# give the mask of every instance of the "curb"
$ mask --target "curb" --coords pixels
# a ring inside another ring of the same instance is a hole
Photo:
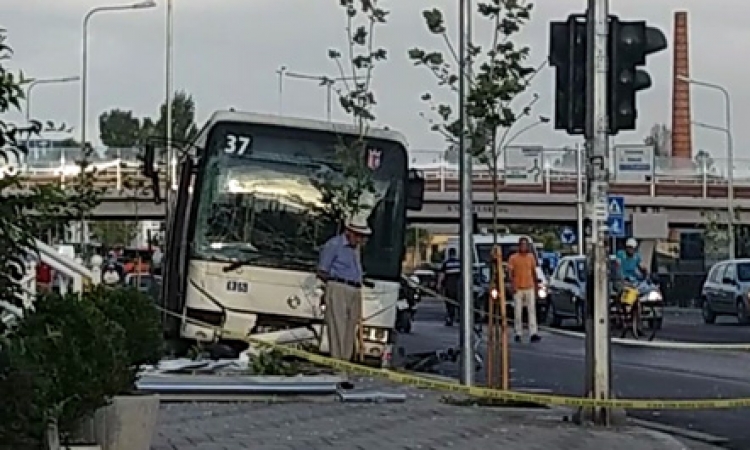
[[[727,351],[750,351],[750,344],[730,343],[706,343],[688,342],[666,341],[644,341],[611,337],[609,341],[613,344],[628,347],[635,347],[659,349],[680,350],[704,350]],[[585,339],[585,333],[541,326],[539,329],[551,334],[581,339]]]
[[[645,429],[657,432],[663,435],[667,435],[671,437],[676,436],[703,443],[719,447],[723,446],[729,443],[729,439],[697,431],[640,419],[629,417],[626,420],[633,425]]]

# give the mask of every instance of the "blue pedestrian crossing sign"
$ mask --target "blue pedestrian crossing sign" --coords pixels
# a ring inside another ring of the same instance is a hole
[[[608,196],[608,217],[625,217],[625,202],[623,196]]]
[[[608,227],[610,236],[616,238],[621,238],[626,236],[625,223],[624,217],[616,217],[610,216],[608,219]]]
[[[572,245],[576,243],[577,237],[575,232],[571,227],[566,227],[561,231],[560,238],[562,244],[567,245]]]

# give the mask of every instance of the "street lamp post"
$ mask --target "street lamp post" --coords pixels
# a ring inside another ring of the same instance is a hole
[[[524,127],[510,137],[507,141],[503,146],[504,150],[506,148],[519,137],[523,134],[531,130],[532,129],[550,122],[549,118],[545,116],[539,116],[538,120]]]
[[[156,3],[152,0],[147,0],[139,2],[123,5],[102,6],[93,8],[84,16],[82,30],[82,62],[80,79],[81,83],[81,140],[80,144],[82,153],[86,151],[87,141],[86,129],[87,117],[87,91],[88,85],[87,81],[88,67],[88,26],[92,16],[101,12],[112,12],[145,9],[155,7]],[[85,219],[82,217],[79,236],[82,254],[84,253]]]
[[[30,123],[31,117],[31,96],[33,88],[38,85],[47,84],[61,84],[73,82],[81,80],[79,76],[71,76],[67,77],[62,77],[42,79],[37,79],[29,83],[27,88],[26,95],[26,121]]]
[[[275,72],[278,76],[278,114],[279,116],[283,115],[283,84],[284,76],[287,70],[287,66],[282,66]]]
[[[727,181],[728,187],[727,200],[728,220],[727,218],[728,232],[729,259],[734,259],[736,254],[735,235],[734,183],[734,159],[733,138],[731,128],[731,98],[727,89],[720,85],[703,81],[696,80],[683,76],[677,76],[678,80],[691,84],[719,91],[723,94],[725,102],[725,131],[727,135],[727,153],[728,167]]]
[[[173,39],[174,33],[173,10],[173,0],[167,0],[166,8],[165,41],[165,105],[166,109],[165,114],[165,132],[167,181],[166,186],[166,203],[167,213],[169,213],[173,189],[176,189],[176,170],[177,166],[174,153],[174,147],[172,142],[173,136],[173,110],[172,106],[173,88]]]
[[[102,6],[93,8],[84,16],[83,25],[82,50],[82,63],[80,81],[81,79],[81,148],[85,149],[87,137],[86,133],[87,111],[87,91],[88,85],[87,81],[88,63],[88,26],[91,18],[94,14],[102,12],[111,12],[133,10],[152,8],[157,4],[152,0],[148,0],[135,3],[124,5]]]
[[[333,87],[337,82],[357,81],[352,77],[336,77],[334,78],[325,76],[304,74],[286,71],[284,66],[285,72],[279,75],[281,76],[285,76],[296,79],[312,81],[316,81],[320,83],[320,86],[325,86],[327,91],[327,98],[326,109],[328,122],[331,122],[332,118],[332,107]],[[280,98],[282,93],[280,89]]]

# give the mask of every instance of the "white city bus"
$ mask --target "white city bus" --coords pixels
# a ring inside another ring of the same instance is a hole
[[[319,247],[336,233],[337,225],[322,214],[321,177],[341,174],[335,148],[342,143],[359,137],[354,126],[222,110],[213,115],[181,162],[178,187],[171,204],[167,230],[162,297],[162,306],[183,318],[165,317],[167,335],[193,341],[233,341],[232,336],[223,335],[212,326],[244,335],[284,342],[319,339],[322,351],[326,352],[327,344],[322,328],[321,283],[315,276]],[[394,340],[395,310],[399,289],[407,209],[421,209],[424,183],[418,172],[408,170],[406,143],[402,135],[393,131],[371,130],[365,138],[375,191],[375,201],[368,220],[373,233],[362,253],[366,284],[363,304],[365,356],[383,359]]]

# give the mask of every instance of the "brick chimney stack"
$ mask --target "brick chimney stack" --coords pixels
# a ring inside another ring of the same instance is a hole
[[[672,124],[672,157],[692,160],[692,121],[689,83],[679,80],[678,76],[690,77],[689,50],[688,25],[687,11],[677,11],[674,15],[673,64]]]

